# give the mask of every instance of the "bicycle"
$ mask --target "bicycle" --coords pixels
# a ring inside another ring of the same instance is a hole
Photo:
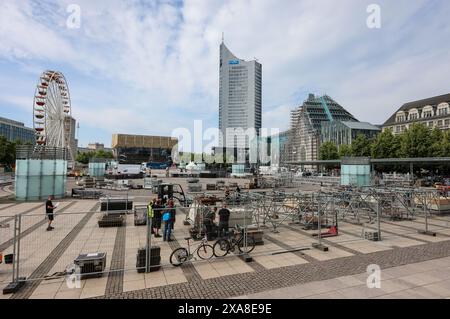
[[[231,251],[235,251],[236,245],[238,248],[240,253],[249,253],[253,251],[256,245],[255,240],[251,237],[245,235],[245,228],[240,227],[236,224],[235,229],[239,231],[239,236],[236,240],[236,236],[229,238],[224,238],[217,240],[213,247],[214,256],[219,257],[224,257]],[[247,237],[247,241],[245,244],[245,237]]]
[[[201,242],[195,250],[191,254],[190,243],[191,237],[184,238],[186,239],[188,246],[188,248],[181,247],[174,250],[170,256],[170,262],[173,266],[177,267],[188,261],[192,259],[196,259],[194,254],[197,253],[198,257],[203,260],[208,260],[212,258],[214,254],[213,251],[213,246],[209,245],[205,235]]]

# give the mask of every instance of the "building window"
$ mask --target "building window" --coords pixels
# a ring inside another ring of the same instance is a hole
[[[448,108],[442,108],[438,110],[438,115],[440,116],[444,116],[448,114]]]
[[[443,122],[442,120],[438,120],[437,125],[439,127],[441,127]]]
[[[432,113],[432,111],[426,111],[423,113],[423,117],[426,118],[428,118],[433,116]]]
[[[400,131],[400,126],[396,126],[396,133],[399,133]]]
[[[404,115],[400,115],[398,116],[397,117],[397,122],[404,122],[405,120],[405,116]]]
[[[431,121],[429,123],[428,121],[428,126],[431,127],[433,127],[433,123],[435,122]]]

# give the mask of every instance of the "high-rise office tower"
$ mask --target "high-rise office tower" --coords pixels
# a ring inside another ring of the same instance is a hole
[[[238,132],[244,132],[250,129],[254,128],[259,137],[262,120],[262,65],[256,61],[247,61],[237,58],[225,45],[222,40],[220,47],[220,81],[219,104],[219,128],[222,133],[220,141],[220,147],[234,148],[249,147],[249,138],[235,133]]]

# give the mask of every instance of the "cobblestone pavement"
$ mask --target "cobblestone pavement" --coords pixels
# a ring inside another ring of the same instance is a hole
[[[191,261],[189,261],[180,266],[187,280],[190,282],[198,280],[201,280],[201,277],[193,265]],[[172,241],[167,242],[172,250],[173,251],[181,247],[176,237],[172,234]]]
[[[126,227],[118,227],[115,242],[114,247],[108,279],[105,291],[105,294],[110,294],[123,292],[123,281],[125,261],[125,255],[126,233]]]
[[[376,252],[345,257],[273,269],[266,269],[255,272],[225,276],[204,280],[194,280],[187,283],[177,284],[108,295],[100,298],[121,299],[131,298],[135,299],[182,298],[189,299],[212,298],[227,298],[251,294],[274,289],[293,286],[299,284],[322,280],[326,280],[344,276],[360,274],[365,272],[368,265],[373,264],[379,265],[382,269],[405,265],[450,256],[450,240],[440,242]]]

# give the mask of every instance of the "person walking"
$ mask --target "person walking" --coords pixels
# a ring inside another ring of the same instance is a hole
[[[172,230],[174,226],[175,220],[175,212],[174,203],[172,199],[171,198],[168,202],[168,206],[163,216],[163,221],[165,222],[164,229],[163,237],[163,241],[167,241],[170,242],[172,241],[171,236]]]
[[[228,202],[230,199],[230,190],[228,186],[225,188],[225,200]]]
[[[154,209],[156,205],[156,199],[154,198],[147,206],[147,221],[148,223],[151,219],[153,223],[154,213]],[[151,233],[152,234],[154,234],[154,229],[152,224]]]
[[[213,210],[209,208],[205,215],[204,216],[203,224],[204,224],[207,240],[213,240],[212,236],[213,234],[214,223],[216,216],[216,208],[215,206]]]
[[[153,233],[155,238],[160,238],[161,236],[159,233],[159,231],[161,227],[162,215],[162,210],[165,208],[162,206],[162,202],[161,199],[158,199],[155,206],[153,208],[154,216],[152,222],[153,229]]]
[[[49,231],[51,231],[55,228],[51,226],[54,219],[54,209],[57,207],[52,204],[53,196],[51,195],[49,195],[45,205],[46,207],[46,214],[48,221],[48,226],[46,230]]]
[[[229,226],[229,222],[230,212],[227,207],[228,207],[226,203],[224,203],[223,206],[223,208],[219,210],[218,215],[219,213],[219,222],[218,235],[219,237],[225,236],[228,234]]]
[[[241,190],[239,186],[240,185],[237,185],[236,190],[236,201],[238,205],[240,204],[241,194]]]

